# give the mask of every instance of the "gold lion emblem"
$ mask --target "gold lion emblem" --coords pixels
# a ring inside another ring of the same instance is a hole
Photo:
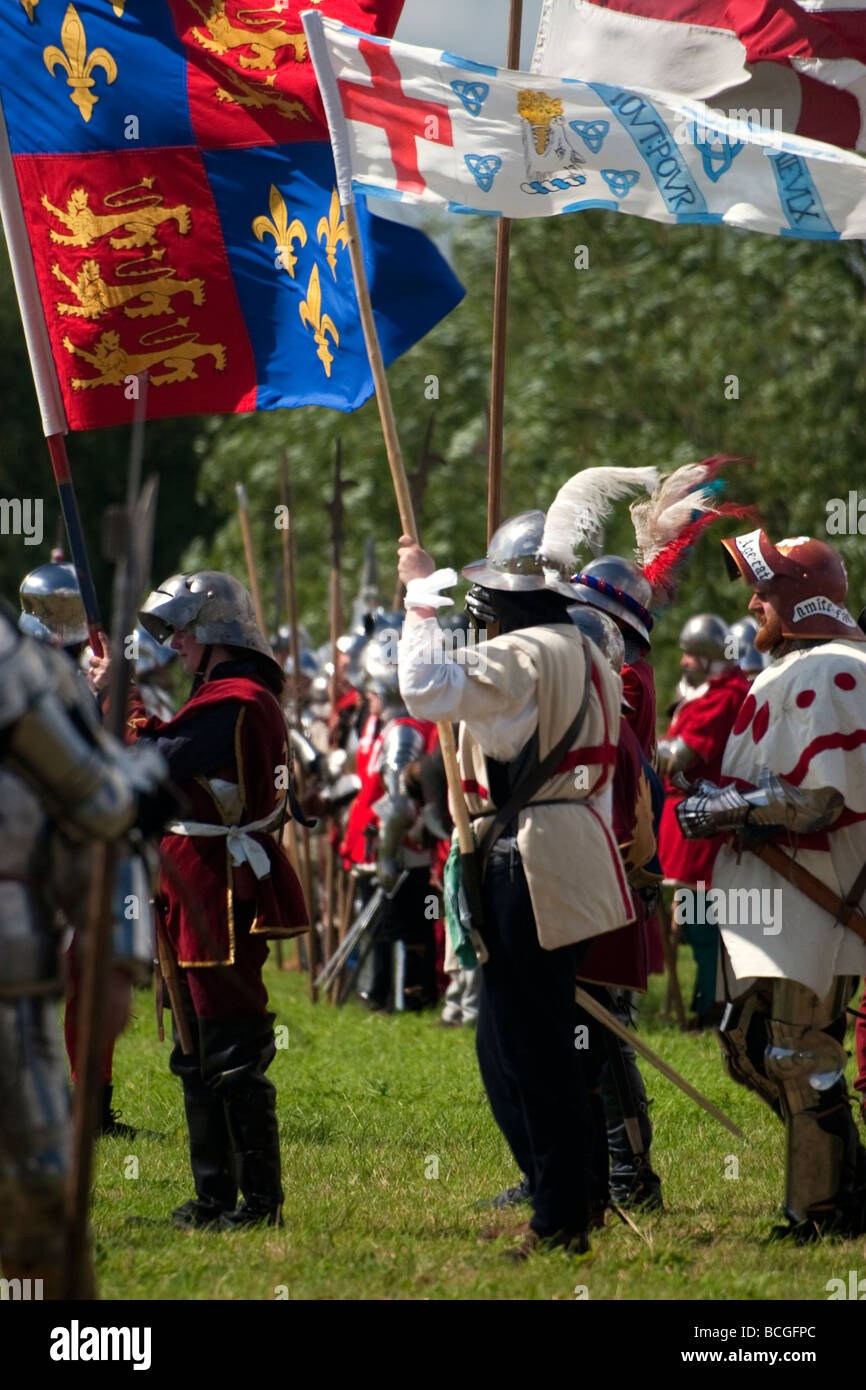
[[[198,379],[194,361],[201,357],[212,356],[216,371],[224,370],[226,363],[225,347],[220,344],[202,344],[197,341],[197,334],[188,334],[166,341],[149,352],[128,353],[121,345],[118,333],[114,330],[103,332],[91,352],[76,346],[68,337],[64,337],[63,346],[71,353],[94,367],[98,375],[85,378],[71,378],[71,386],[77,390],[101,386],[121,386],[127,377],[148,372],[150,384],[156,386]],[[152,369],[163,364],[167,370],[154,376]]]
[[[201,46],[209,52],[224,57],[229,51],[249,47],[253,56],[238,55],[238,64],[248,70],[269,71],[277,68],[277,52],[291,46],[295,62],[303,62],[307,52],[305,35],[301,32],[291,33],[279,26],[272,26],[273,10],[250,8],[237,11],[236,21],[248,20],[246,26],[231,20],[226,12],[228,0],[213,0],[208,11],[192,0],[191,5],[204,21],[204,30],[195,25],[191,32]],[[267,18],[253,20],[250,16],[267,14]]]
[[[172,208],[160,206],[161,201],[146,203],[138,200],[123,210],[97,214],[89,207],[89,192],[83,188],[74,189],[64,210],[53,205],[44,193],[41,199],[42,205],[68,229],[68,234],[50,229],[51,240],[57,244],[87,248],[100,238],[120,230],[129,234],[122,237],[110,236],[110,245],[116,249],[130,249],[155,244],[157,227],[168,221],[175,221],[180,234],[185,235],[190,229],[190,211],[187,205],[179,205]]]
[[[201,306],[204,302],[204,282],[198,278],[186,281],[176,279],[171,268],[154,279],[146,280],[142,277],[122,283],[108,283],[102,277],[100,264],[92,259],[84,262],[75,280],[70,279],[56,262],[51,268],[53,276],[73,292],[78,303],[57,302],[56,307],[60,314],[95,319],[115,308],[123,306],[125,315],[130,318],[156,316],[173,312],[172,297],[183,292],[191,293],[194,305]],[[138,307],[126,307],[129,301],[140,298],[142,302]]]

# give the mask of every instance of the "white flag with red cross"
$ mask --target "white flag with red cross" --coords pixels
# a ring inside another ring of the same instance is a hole
[[[414,47],[362,33],[308,11],[302,17],[329,124],[341,200],[347,204],[359,193],[437,206],[452,212],[523,218],[602,208],[664,222],[698,224],[726,223],[775,235],[826,240],[866,237],[866,161],[853,152],[727,118],[699,102],[615,84],[502,70],[445,52]]]

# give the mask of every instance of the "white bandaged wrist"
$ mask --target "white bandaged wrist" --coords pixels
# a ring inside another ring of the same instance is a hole
[[[439,591],[457,584],[458,576],[452,568],[438,569],[428,576],[411,579],[406,587],[405,608],[426,607],[437,609],[452,605],[454,600]]]

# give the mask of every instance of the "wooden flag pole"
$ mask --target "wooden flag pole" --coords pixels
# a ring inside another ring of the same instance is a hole
[[[260,587],[256,565],[254,548],[248,513],[248,500],[245,486],[241,483],[235,483],[238,502],[238,513],[244,548],[250,588],[256,615],[256,621],[263,636],[267,639],[267,633]]]
[[[511,220],[501,216],[498,221],[494,291],[490,399],[488,475],[488,542],[501,523],[501,499],[506,347],[508,303],[508,286]],[[522,20],[522,0],[511,0],[506,65],[510,69],[519,69]]]
[[[302,707],[300,691],[300,651],[296,585],[295,580],[295,537],[287,450],[283,448],[281,464],[281,501],[286,510],[286,525],[281,532],[285,605],[290,626],[294,684],[293,699],[295,727],[300,733],[302,729]],[[317,904],[313,890],[311,845],[309,828],[303,825],[300,830],[303,882],[310,925],[307,944],[310,975],[310,997],[312,1002],[317,1002],[316,977],[316,928]],[[298,954],[300,964],[300,948]]]
[[[374,383],[389,465],[403,533],[417,541],[417,529],[410,490],[402,454],[384,362],[373,315],[368,283],[361,250],[357,220],[354,204],[346,200],[343,209],[348,237],[348,244],[361,320]],[[468,812],[463,794],[452,724],[447,721],[439,721],[437,727],[450,796],[452,814],[456,825],[461,853],[474,852],[475,844]]]

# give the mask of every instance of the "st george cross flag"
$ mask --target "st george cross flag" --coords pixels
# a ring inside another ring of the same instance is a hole
[[[15,174],[5,168],[20,198],[66,416],[72,429],[126,423],[133,417],[136,374],[149,372],[148,415],[246,411],[314,403],[351,411],[374,389],[358,313],[327,128],[298,13],[303,0],[283,0],[257,7],[243,0],[6,0],[0,9],[0,93]],[[458,303],[464,292],[432,243],[417,230],[369,215],[364,205],[358,209],[377,325],[387,360],[405,351]],[[322,0],[326,12],[374,33],[393,33],[403,0]]]
[[[532,72],[622,83],[705,100],[728,114],[749,112],[753,124],[763,124],[847,148],[866,150],[866,0],[699,0],[543,0],[532,64]]]
[[[830,146],[727,120],[701,104],[604,83],[530,75],[483,65],[455,55],[374,38],[307,11],[303,19],[332,134],[339,188],[344,201],[357,192],[436,205],[453,212],[521,218],[603,208],[664,222],[729,224],[777,235],[828,240],[866,237],[866,159]]]

